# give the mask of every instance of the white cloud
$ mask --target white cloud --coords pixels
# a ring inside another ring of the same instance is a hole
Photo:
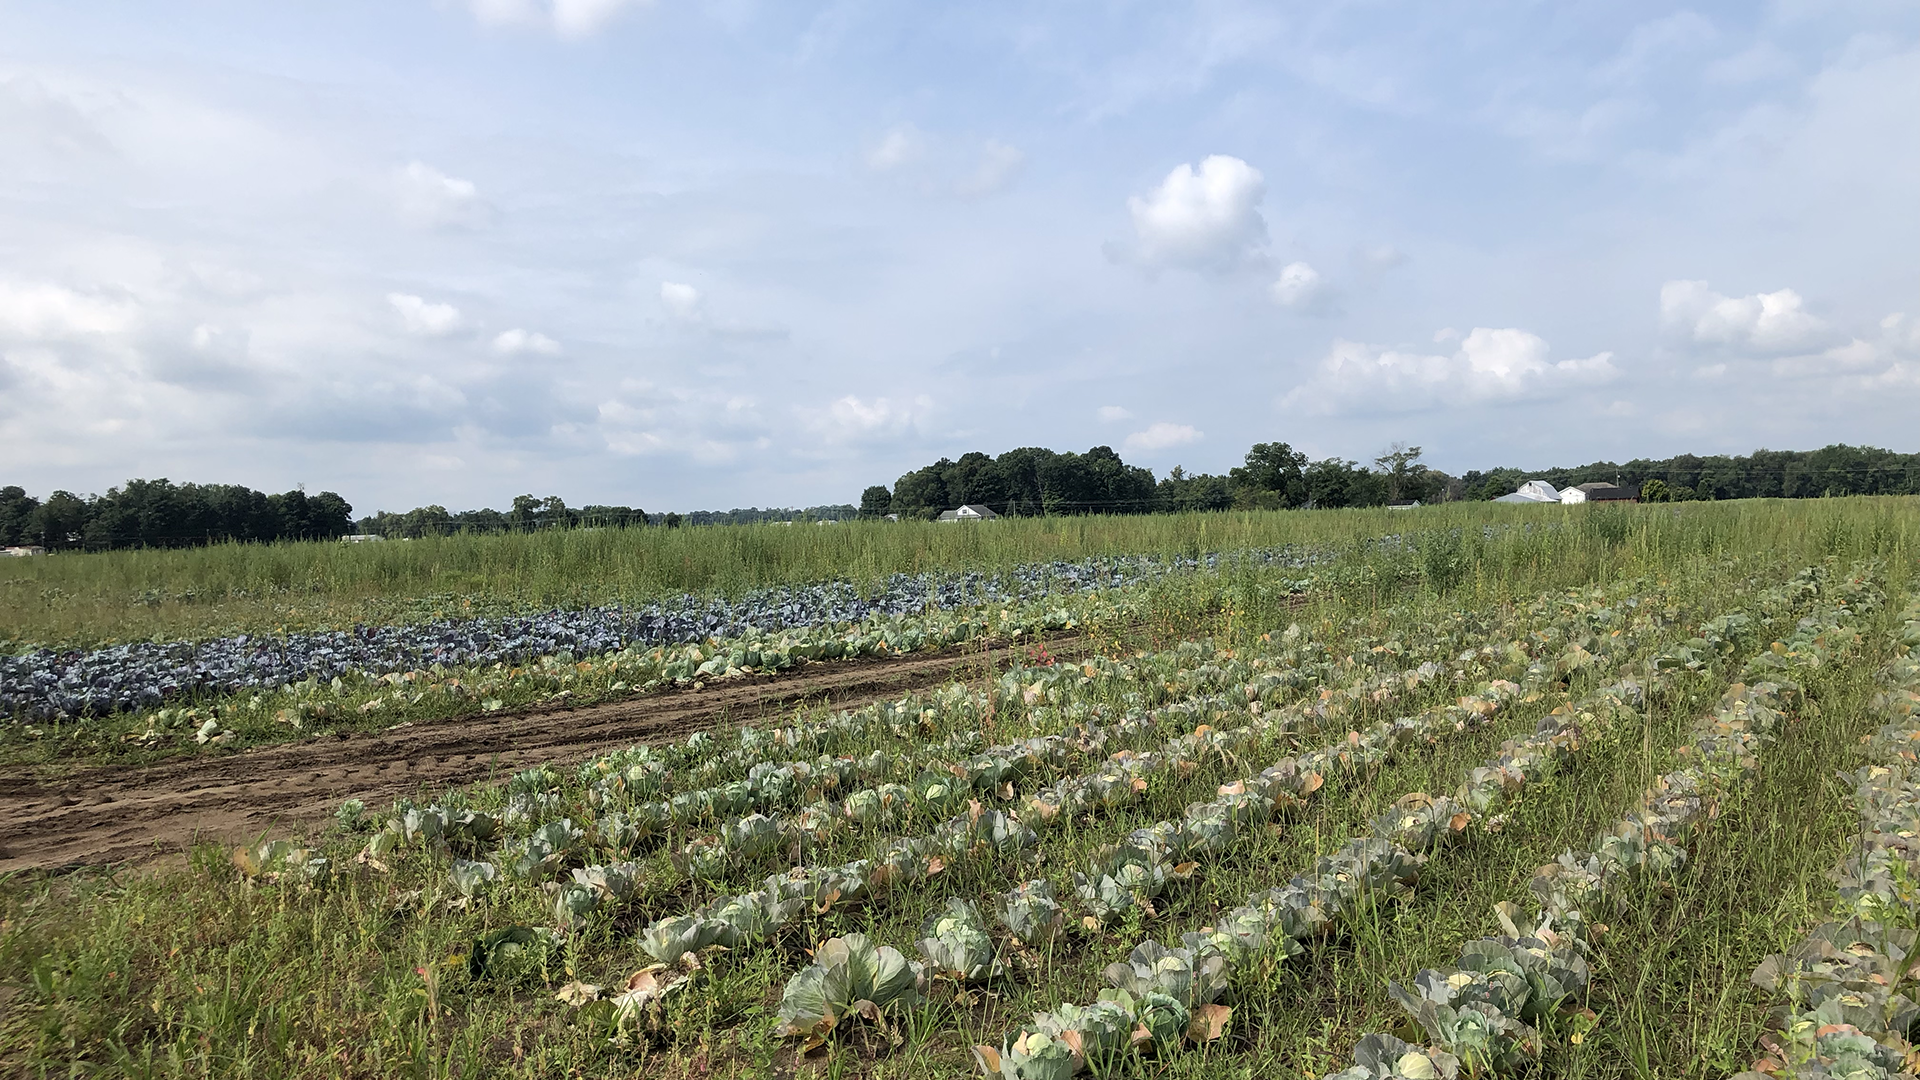
[[[662,280],[660,287],[660,296],[672,316],[678,320],[691,323],[701,321],[703,317],[702,296],[697,288],[689,284]]]
[[[1270,285],[1270,293],[1275,302],[1288,309],[1299,312],[1311,312],[1323,310],[1330,300],[1331,291],[1324,279],[1312,266],[1304,262],[1295,262],[1284,266],[1277,280]]]
[[[973,171],[957,180],[954,185],[955,193],[963,197],[981,197],[998,191],[1010,184],[1024,166],[1026,156],[1017,147],[989,139],[983,147],[980,159]]]
[[[1464,337],[1458,350],[1450,355],[1419,354],[1337,339],[1313,377],[1284,396],[1283,407],[1317,413],[1386,409],[1407,410],[1446,404],[1467,404],[1551,397],[1575,388],[1611,382],[1618,374],[1607,351],[1588,358],[1550,362],[1548,342],[1522,329],[1475,328]]]
[[[891,128],[867,154],[867,165],[877,171],[890,171],[911,163],[921,157],[925,150],[925,139],[918,129],[909,122]]]
[[[388,294],[387,299],[400,316],[407,332],[415,336],[434,337],[446,336],[460,327],[460,314],[457,308],[448,303],[431,303],[416,295],[395,292]]]
[[[544,355],[557,355],[562,351],[559,343],[543,334],[519,328],[512,328],[498,334],[492,341],[494,351],[506,355],[529,353]]]
[[[1144,263],[1222,268],[1244,262],[1266,244],[1267,228],[1258,208],[1265,192],[1262,173],[1237,157],[1216,154],[1203,160],[1197,170],[1187,163],[1173,169],[1159,186],[1145,196],[1129,197],[1128,204],[1138,242],[1138,258]]]
[[[1107,405],[1099,407],[1097,414],[1100,420],[1107,422],[1115,422],[1133,418],[1133,413],[1124,407],[1115,405]]]
[[[602,29],[628,8],[648,5],[651,0],[469,0],[468,7],[476,19],[486,25],[531,25],[546,28],[564,38],[588,37]]]
[[[1203,433],[1189,425],[1166,422],[1155,422],[1142,431],[1131,433],[1124,441],[1124,449],[1139,451],[1157,451],[1193,443],[1203,438]]]
[[[481,197],[475,184],[470,181],[450,176],[420,161],[413,161],[396,173],[398,206],[402,219],[416,227],[430,229],[475,229],[491,224],[494,214],[493,207]]]
[[[135,318],[135,307],[130,301],[108,299],[49,284],[0,284],[0,332],[31,340],[46,340],[121,333],[130,327]]]
[[[1673,280],[1662,285],[1660,297],[1662,321],[1670,328],[1697,342],[1776,353],[1814,348],[1831,337],[1827,323],[1805,310],[1803,298],[1790,288],[1732,298],[1713,291],[1704,280]]]
[[[868,400],[849,395],[832,402],[826,409],[802,410],[802,421],[823,440],[833,443],[866,442],[900,437],[913,428],[931,406],[931,400],[923,396],[906,403],[883,397]]]

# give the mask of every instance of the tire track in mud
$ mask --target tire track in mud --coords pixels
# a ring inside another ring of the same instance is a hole
[[[233,842],[289,831],[330,815],[344,799],[359,798],[374,806],[427,789],[462,784],[541,763],[569,764],[611,747],[676,738],[728,722],[756,722],[806,706],[854,707],[949,681],[989,677],[1030,645],[806,665],[795,673],[726,680],[701,690],[682,689],[577,708],[545,708],[405,725],[377,733],[342,734],[208,758],[181,759],[142,769],[98,769],[51,780],[22,775],[0,776],[0,873],[58,869],[144,860],[179,852],[198,840]],[[1043,642],[1056,655],[1070,656],[1086,650],[1084,638],[1066,637]]]

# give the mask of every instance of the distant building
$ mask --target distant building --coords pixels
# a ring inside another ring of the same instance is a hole
[[[348,543],[356,543],[379,542],[384,540],[383,536],[379,534],[351,534],[341,537],[342,541]]]
[[[1562,501],[1562,494],[1549,483],[1543,480],[1529,480],[1524,483],[1514,492],[1497,498],[1491,501],[1505,503],[1557,503]]]
[[[944,522],[990,521],[997,519],[998,515],[988,507],[978,504],[966,504],[956,509],[942,512],[938,520]]]
[[[1389,509],[1405,510],[1416,508],[1422,505],[1418,500],[1388,502],[1385,506]]]
[[[26,557],[43,555],[47,552],[44,547],[36,545],[28,545],[24,546],[10,546],[0,549],[0,554],[10,557]]]
[[[1626,487],[1606,482],[1592,482],[1564,490],[1561,494],[1561,502],[1568,504],[1595,502],[1637,502],[1639,494],[1638,487]]]

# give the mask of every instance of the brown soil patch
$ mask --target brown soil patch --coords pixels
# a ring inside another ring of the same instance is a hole
[[[216,757],[174,761],[144,769],[101,769],[50,780],[22,776],[0,777],[0,873],[143,860],[181,851],[196,841],[237,842],[269,833],[297,833],[301,826],[330,815],[345,798],[363,798],[369,806],[542,763],[568,764],[610,747],[670,739],[728,722],[753,722],[810,705],[851,707],[952,680],[983,677],[1007,665],[1024,646],[809,665],[794,673],[727,680],[702,690],[679,690],[591,706],[490,714],[400,727],[376,734],[336,735]],[[1078,638],[1047,641],[1052,653],[1071,655],[1085,646]]]

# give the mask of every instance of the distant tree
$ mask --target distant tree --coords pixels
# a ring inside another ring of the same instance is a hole
[[[682,522],[682,516],[676,512],[669,512],[665,517],[663,523],[665,527],[670,529],[679,528]]]
[[[30,514],[23,539],[51,550],[64,550],[81,546],[91,511],[89,504],[73,493],[61,490],[54,492]]]
[[[955,463],[942,457],[935,463],[901,476],[894,485],[892,500],[893,512],[899,513],[903,519],[912,518],[931,519],[950,506],[945,473]]]
[[[1640,489],[1640,501],[1648,503],[1659,503],[1672,501],[1672,489],[1665,481],[1658,478],[1654,478],[1642,482]]]
[[[1301,506],[1308,500],[1304,471],[1310,460],[1306,454],[1295,451],[1286,442],[1257,443],[1246,453],[1243,465],[1230,470],[1228,475],[1234,486],[1236,502],[1241,505],[1265,508],[1281,508]]]
[[[882,518],[892,512],[893,495],[885,485],[871,485],[863,491],[859,508],[859,517],[864,518]]]
[[[1226,477],[1203,474],[1189,476],[1181,466],[1176,466],[1167,477],[1159,482],[1156,493],[1157,507],[1160,511],[1177,513],[1226,510],[1234,504],[1234,489],[1231,481]]]
[[[0,488],[0,545],[10,546],[28,543],[28,532],[33,515],[40,505],[39,500],[29,496],[22,487],[9,485]]]
[[[1311,506],[1319,508],[1332,508],[1378,506],[1387,501],[1387,489],[1383,476],[1359,466],[1356,462],[1335,458],[1314,462],[1303,471]]]
[[[1418,464],[1423,448],[1396,441],[1387,451],[1375,459],[1374,464],[1386,483],[1386,501],[1393,502],[1416,498],[1426,489],[1426,466]]]

